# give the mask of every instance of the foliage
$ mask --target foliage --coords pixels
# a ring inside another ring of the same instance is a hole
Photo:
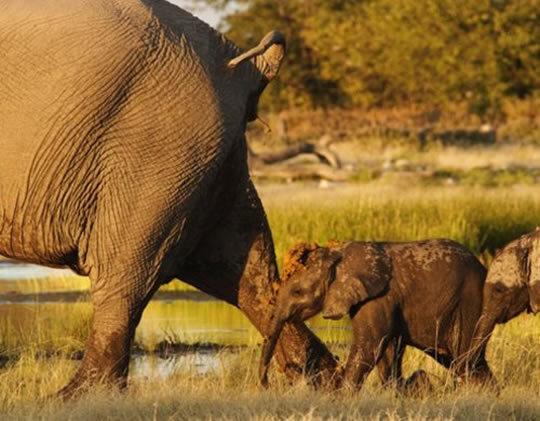
[[[488,117],[497,116],[501,111],[501,101],[508,97],[524,97],[537,94],[540,86],[540,0],[294,0],[276,2],[268,0],[237,0],[238,9],[226,18],[223,28],[231,38],[243,47],[253,46],[269,29],[278,28],[285,32],[289,41],[288,61],[277,83],[273,84],[265,100],[266,107],[273,109],[301,106],[307,108],[331,106],[384,106],[413,103],[427,103],[436,107],[444,107],[447,103],[466,100],[472,112]],[[215,6],[223,6],[228,0],[205,0]]]

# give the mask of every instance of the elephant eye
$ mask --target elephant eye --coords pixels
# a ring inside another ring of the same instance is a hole
[[[495,291],[499,293],[502,293],[506,291],[508,289],[501,283],[496,283],[494,286]]]

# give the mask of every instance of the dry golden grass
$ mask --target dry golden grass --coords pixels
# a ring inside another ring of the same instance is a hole
[[[257,380],[258,347],[253,346],[237,353],[222,351],[217,357],[220,362],[216,369],[206,374],[198,374],[196,356],[182,362],[188,367],[167,377],[161,377],[155,372],[133,372],[128,391],[121,394],[98,388],[79,400],[65,404],[57,400],[46,399],[68,381],[79,363],[60,357],[41,359],[29,353],[0,370],[0,418],[5,419],[112,419],[116,420],[151,419],[323,419],[505,419],[536,420],[540,415],[540,322],[536,317],[523,315],[506,325],[498,327],[488,350],[488,358],[502,388],[500,395],[496,396],[492,391],[468,386],[456,386],[448,372],[418,350],[407,350],[404,366],[406,375],[419,368],[425,369],[436,387],[434,391],[419,397],[405,397],[381,388],[375,372],[371,374],[364,388],[359,393],[316,391],[301,382],[291,386],[282,375],[272,370],[271,389],[266,391],[260,390]],[[334,345],[333,349],[344,362],[348,350]]]

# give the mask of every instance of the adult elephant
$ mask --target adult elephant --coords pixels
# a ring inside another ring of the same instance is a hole
[[[262,333],[266,332],[262,320],[271,300],[272,283],[278,278],[272,239],[263,208],[247,173],[245,125],[255,118],[259,96],[278,71],[286,50],[282,34],[273,31],[254,49],[242,54],[232,43],[187,12],[161,0],[58,0],[42,1],[0,0],[0,244],[1,255],[45,265],[70,267],[76,272],[90,277],[94,311],[92,327],[81,368],[60,394],[68,397],[102,379],[121,386],[126,385],[130,344],[143,310],[159,286],[177,277],[240,308]],[[303,324],[290,324],[281,345],[281,362],[290,375],[306,370],[306,364],[324,375],[332,373],[335,360]]]

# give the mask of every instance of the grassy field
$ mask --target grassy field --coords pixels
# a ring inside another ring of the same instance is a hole
[[[69,357],[81,351],[89,328],[91,309],[88,303],[24,305],[0,305],[0,356],[10,359],[0,371],[0,411],[2,419],[88,419],[251,418],[263,420],[276,418],[299,419],[359,419],[540,419],[540,318],[525,314],[496,330],[488,351],[488,359],[503,388],[499,397],[486,390],[455,388],[447,373],[418,351],[407,351],[406,373],[423,366],[437,387],[434,392],[422,397],[402,397],[381,388],[374,375],[360,394],[353,395],[314,391],[302,384],[289,385],[285,379],[274,374],[272,391],[260,391],[257,386],[256,371],[260,338],[241,313],[223,303],[214,302],[202,303],[180,302],[172,304],[152,302],[146,312],[136,336],[137,347],[151,351],[163,338],[183,342],[212,342],[228,345],[246,345],[239,353],[224,352],[219,355],[219,370],[201,375],[195,370],[162,378],[150,372],[133,374],[127,394],[117,395],[102,390],[68,405],[42,400],[63,385],[79,364]],[[260,184],[259,189],[272,227],[279,262],[288,248],[298,241],[325,242],[332,239],[382,240],[399,241],[438,237],[446,237],[462,242],[488,263],[494,250],[540,224],[540,190],[536,184],[513,184],[509,186],[460,185],[443,187],[421,184],[396,174],[394,178],[318,188],[316,183],[296,184]],[[66,277],[59,280],[0,283],[1,291],[37,292],[87,289],[88,280]],[[345,346],[350,334],[346,326],[316,319],[310,324],[344,361],[347,351]],[[182,290],[190,287],[175,281],[163,288]]]
[[[272,185],[260,188],[272,229],[279,261],[285,251],[297,241],[314,241],[322,243],[332,239],[349,240],[406,241],[429,238],[450,238],[464,244],[478,255],[487,257],[506,243],[540,224],[540,189],[535,186],[517,186],[506,188],[458,187],[407,187],[407,180],[402,180],[403,185],[375,183],[322,190],[309,185],[297,189],[292,193],[285,185]]]
[[[433,392],[414,397],[404,397],[382,388],[375,374],[371,375],[362,391],[356,394],[315,391],[303,384],[290,385],[282,376],[272,371],[272,390],[262,391],[258,388],[256,375],[259,349],[253,346],[236,353],[222,351],[218,356],[220,363],[216,370],[202,375],[197,373],[193,359],[193,369],[164,378],[152,373],[133,373],[127,394],[117,394],[99,390],[78,401],[67,404],[44,399],[68,381],[78,363],[61,357],[44,360],[28,354],[0,371],[0,415],[4,419],[186,419],[319,419],[323,418],[344,419],[482,419],[504,419],[537,420],[540,415],[540,358],[538,321],[531,316],[522,316],[502,328],[498,328],[490,345],[488,357],[502,387],[501,395],[496,396],[493,392],[467,386],[457,387],[444,369],[416,350],[407,350],[404,370],[408,374],[420,367],[426,369],[436,387]],[[331,347],[342,359],[346,358],[347,351],[343,346]]]

